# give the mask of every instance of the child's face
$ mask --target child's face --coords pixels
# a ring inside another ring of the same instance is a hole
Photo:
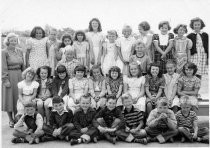
[[[142,34],[146,34],[148,32],[146,31],[140,26],[138,26],[139,33]]]
[[[84,110],[86,111],[86,109],[87,111],[90,106],[92,104],[90,102],[90,98],[86,99],[87,98],[81,98],[80,103],[80,107]]]
[[[133,77],[137,76],[139,72],[138,67],[137,65],[132,65],[128,66],[130,67],[130,72]]]
[[[142,44],[138,44],[140,45],[136,45],[135,49],[137,54],[141,54],[144,53],[145,49],[145,46]]]
[[[171,75],[173,75],[175,71],[175,67],[174,64],[169,63],[169,64],[166,65],[166,69],[168,74]]]
[[[101,77],[100,69],[93,69],[93,77],[97,79],[97,77],[98,79],[100,75]]]
[[[32,81],[34,77],[34,73],[33,73],[30,71],[29,70],[26,74],[26,78],[24,78],[28,81]]]
[[[132,107],[133,103],[132,98],[128,98],[124,100],[123,99],[123,104],[125,107],[126,108],[130,109]]]
[[[187,114],[188,113],[189,113],[191,109],[191,105],[187,104],[182,104],[180,105],[181,109],[182,112]]]
[[[82,42],[84,37],[83,36],[82,34],[78,34],[77,37],[78,41],[81,42]]]
[[[74,52],[72,51],[66,51],[65,54],[66,60],[72,60],[74,57]]]
[[[109,110],[113,110],[116,106],[116,100],[112,99],[109,99],[106,104],[106,105]]]
[[[189,69],[187,66],[185,69],[186,76],[190,77],[194,75],[193,74],[194,70],[193,69]]]
[[[183,36],[184,35],[186,31],[184,27],[179,27],[178,31],[178,35],[181,36]]]
[[[167,113],[168,109],[168,106],[164,106],[160,104],[158,104],[157,107],[158,112],[161,113]]]
[[[76,75],[75,75],[77,79],[82,79],[84,75],[84,72],[82,71],[76,71]]]
[[[98,29],[99,25],[97,21],[94,20],[94,22],[93,20],[91,24],[94,31],[98,31]]]
[[[62,102],[58,103],[53,103],[53,107],[56,111],[61,112],[64,110],[64,103]]]
[[[64,73],[58,73],[59,78],[61,79],[65,79],[66,77],[66,72],[62,72]]]
[[[131,34],[131,30],[129,29],[124,29],[123,34],[125,38],[128,38]]]
[[[199,21],[197,21],[193,23],[193,27],[195,31],[200,31],[201,27],[201,22]]]
[[[38,39],[42,39],[43,34],[41,29],[37,29],[36,32],[35,36],[37,40]]]
[[[167,24],[163,24],[162,28],[161,26],[160,28],[161,34],[167,34],[168,30],[168,25]]]
[[[153,66],[151,68],[151,74],[153,77],[157,77],[157,76],[159,72],[159,67]]]
[[[17,37],[13,37],[9,38],[9,46],[11,46],[15,47],[17,45],[18,41]]]
[[[70,45],[71,45],[71,40],[69,38],[65,38],[64,41],[65,46]]]
[[[113,79],[117,79],[119,74],[117,74],[119,73],[115,71],[111,71],[111,78]]]
[[[109,33],[107,37],[110,43],[113,43],[116,39],[116,35],[115,34],[111,34]]]
[[[57,32],[52,30],[51,29],[49,36],[50,40],[54,41],[56,38]]]
[[[24,108],[25,114],[30,116],[34,115],[35,111],[35,108],[33,107],[26,107]]]
[[[41,67],[40,72],[40,76],[42,80],[43,80],[47,79],[48,73],[47,69],[42,69]]]

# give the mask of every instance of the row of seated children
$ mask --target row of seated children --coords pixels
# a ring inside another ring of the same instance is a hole
[[[168,100],[164,97],[158,98],[157,103],[157,108],[153,109],[149,115],[146,124],[144,122],[144,113],[134,106],[132,96],[128,93],[122,95],[123,111],[116,107],[117,99],[113,96],[108,97],[106,103],[106,107],[102,109],[97,113],[91,106],[91,95],[89,94],[80,97],[79,103],[79,107],[73,116],[72,111],[65,108],[64,101],[58,96],[53,98],[53,109],[50,118],[50,124],[48,125],[43,123],[43,119],[41,115],[35,111],[35,102],[27,103],[24,108],[24,113],[15,125],[13,135],[16,137],[12,139],[12,143],[31,143],[29,144],[57,140],[63,140],[70,141],[71,146],[72,145],[83,143],[96,142],[103,139],[108,141],[114,144],[118,141],[132,142],[146,144],[149,142],[155,142],[164,143],[168,141],[173,142],[175,136],[180,135],[182,143],[187,140],[191,142],[197,141],[207,143],[209,142],[209,131],[207,127],[198,128],[198,120],[195,112],[191,110],[191,102],[188,96],[181,97],[180,102],[181,110],[175,115],[173,111],[168,108]]]
[[[122,77],[119,67],[114,66],[110,68],[108,77],[104,77],[100,67],[97,65],[93,66],[90,72],[90,77],[86,79],[86,70],[84,66],[80,65],[74,69],[75,77],[69,80],[65,66],[61,65],[57,66],[57,76],[52,80],[50,77],[50,68],[46,66],[40,67],[37,71],[37,81],[34,80],[35,76],[33,69],[29,68],[23,72],[23,76],[24,80],[18,83],[19,93],[19,99],[17,105],[18,114],[19,118],[23,113],[24,104],[27,102],[34,101],[36,102],[38,111],[43,117],[46,116],[46,123],[49,123],[49,113],[52,106],[52,96],[60,96],[64,101],[67,108],[75,112],[79,105],[79,100],[81,96],[89,92],[91,95],[91,106],[97,110],[99,110],[105,106],[107,94],[115,96],[117,100],[117,106],[122,107],[122,103],[121,94],[127,92],[131,94],[134,103],[138,109],[146,113],[147,117],[153,108],[154,108],[158,98],[164,96],[169,100],[169,105],[176,114],[180,105],[178,96],[180,97],[185,95],[189,96],[192,104],[192,109],[197,113],[198,107],[197,93],[200,87],[200,80],[195,75],[197,69],[195,64],[191,63],[187,63],[184,67],[182,77],[175,73],[175,63],[172,61],[168,61],[166,66],[169,73],[162,75],[158,64],[152,63],[146,76],[142,76],[140,66],[135,62],[129,63],[129,75]]]

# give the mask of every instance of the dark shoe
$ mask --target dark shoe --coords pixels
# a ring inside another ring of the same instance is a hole
[[[54,137],[45,135],[46,136],[41,137],[40,141],[41,139],[41,142],[53,141],[55,138]]]
[[[209,139],[207,138],[200,138],[200,142],[203,143],[209,144]]]
[[[146,145],[147,143],[147,139],[145,138],[140,139],[136,138],[134,140],[135,143],[140,143]]]
[[[70,143],[72,146],[80,143],[79,142],[77,139],[76,139],[71,139]]]
[[[171,139],[170,137],[169,142],[174,143],[174,139],[172,137]]]
[[[16,144],[17,143],[25,143],[26,142],[24,138],[13,138],[11,141],[11,142]]]
[[[14,128],[14,122],[12,121],[9,122],[9,127],[12,128]]]
[[[68,141],[70,140],[69,136],[65,136],[65,141],[69,142]]]

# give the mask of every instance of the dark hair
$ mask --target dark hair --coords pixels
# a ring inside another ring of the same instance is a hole
[[[157,105],[166,106],[168,106],[168,99],[165,97],[161,97],[157,99]]]
[[[183,27],[185,29],[185,33],[187,33],[188,32],[187,27],[188,26],[183,24],[179,24],[175,27],[177,28],[173,28],[175,29],[173,30],[175,34],[178,34],[178,31],[180,27]]]
[[[56,69],[55,75],[56,73],[55,77],[56,75],[56,78],[60,79],[58,75],[60,73],[64,73],[65,72],[66,73],[66,77],[68,77],[68,75],[66,67],[63,65],[59,65]]]
[[[84,95],[80,97],[80,102],[82,98],[87,99],[89,99],[90,104],[91,102],[91,94],[89,93],[85,94]]]
[[[99,69],[100,72],[102,76],[104,76],[102,70],[102,68],[98,65],[93,65],[90,71],[90,76],[94,78],[93,73],[94,68],[95,69]]]
[[[25,104],[24,107],[31,107],[36,108],[36,103],[34,102],[29,102]]]
[[[182,71],[186,77],[186,73],[185,70],[186,68],[191,69],[193,69],[193,75],[195,75],[198,69],[196,65],[195,64],[191,62],[187,62],[184,66],[182,70]]]
[[[117,100],[116,95],[112,94],[110,95],[105,96],[107,97],[107,102],[111,99],[115,100],[116,102]]]
[[[35,38],[36,38],[36,32],[37,30],[41,30],[42,32],[42,38],[46,37],[45,36],[45,32],[44,29],[43,29],[39,26],[35,26],[32,30],[30,34],[30,37]]]
[[[77,41],[78,41],[78,40],[77,36],[80,35],[84,36],[83,37],[83,41],[87,40],[86,39],[86,36],[84,32],[80,30],[75,33],[75,37],[74,40]]]
[[[142,76],[142,72],[141,65],[136,62],[131,62],[130,64],[129,62],[128,71],[128,77],[132,77],[132,74],[130,72],[130,65],[136,65],[138,69],[138,75],[137,76],[138,78]]]
[[[117,79],[121,77],[121,69],[117,66],[112,66],[109,70],[109,78],[112,79],[111,74],[111,72],[118,72],[118,76]]]
[[[101,24],[98,18],[94,18],[90,20],[89,25],[89,31],[92,32],[93,30],[92,25],[93,20],[94,21],[98,22],[98,32],[101,32],[102,30]]]
[[[64,100],[59,96],[54,96],[52,100],[52,104],[59,103],[64,103]]]
[[[158,30],[159,29],[162,27],[164,26],[162,25],[167,25],[168,26],[168,30],[172,29],[171,28],[171,27],[168,21],[161,21],[158,26]]]
[[[205,22],[204,24],[203,20],[198,17],[194,18],[190,21],[190,28],[194,30],[194,25],[193,27],[194,23],[195,22],[200,21],[201,25],[201,28],[199,29],[203,29],[205,26]]]
[[[41,69],[46,69],[48,73],[47,77],[48,79],[51,75],[51,69],[52,71],[51,67],[47,66],[42,66],[38,68],[36,72],[37,75],[39,79],[41,78],[40,75]]]
[[[79,66],[76,66],[74,70],[74,74],[76,74],[77,71],[81,71],[84,72],[84,76],[82,77],[87,77],[86,72],[86,67],[82,65],[77,65]]]
[[[73,43],[73,42],[72,38],[70,34],[64,34],[62,37],[62,42],[60,46],[60,48],[62,48],[66,46],[64,43],[64,40],[67,38],[71,40],[71,44],[70,45],[74,44]]]
[[[159,72],[157,76],[160,78],[162,77],[162,69],[160,67],[160,62],[154,62],[156,63],[151,63],[149,69],[147,73],[148,73],[148,75],[152,76],[151,72],[151,68],[152,66],[157,67],[159,68]]]
[[[150,26],[148,22],[146,21],[144,21],[140,23],[139,26],[142,27],[143,30],[146,31],[150,30]]]

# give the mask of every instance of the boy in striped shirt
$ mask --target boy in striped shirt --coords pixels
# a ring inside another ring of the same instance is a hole
[[[180,98],[180,104],[181,110],[177,112],[176,116],[178,127],[179,134],[181,135],[181,142],[186,142],[184,141],[188,140],[191,142],[196,141],[200,142],[209,143],[209,131],[207,127],[198,128],[197,122],[198,124],[198,119],[195,112],[191,110],[191,104],[188,96],[184,96]]]
[[[144,125],[144,112],[136,108],[133,104],[132,96],[128,93],[122,95],[122,102],[124,107],[122,111],[122,115],[123,114],[126,126],[125,130],[121,130],[116,133],[121,140],[128,142],[134,142],[139,143],[146,144],[147,142],[145,138],[142,137],[146,135],[146,133],[142,129]]]

